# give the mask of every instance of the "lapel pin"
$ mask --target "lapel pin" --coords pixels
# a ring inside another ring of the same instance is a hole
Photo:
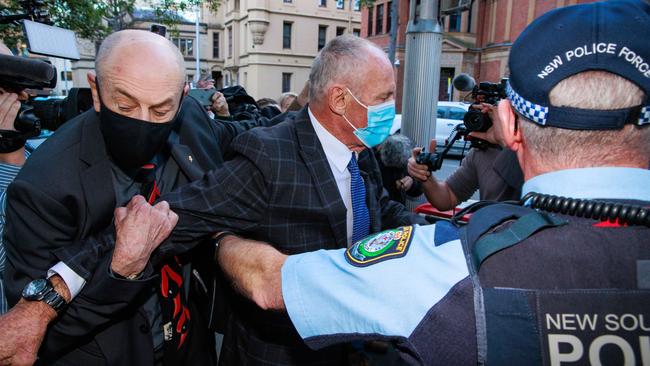
[[[191,162],[193,162],[193,159],[191,155],[188,155],[188,160]]]

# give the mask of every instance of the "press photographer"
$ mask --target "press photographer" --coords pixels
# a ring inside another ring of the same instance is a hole
[[[442,153],[424,153],[422,147],[414,148],[408,163],[408,171],[411,176],[422,184],[422,188],[428,201],[432,206],[441,211],[450,210],[469,198],[479,189],[480,200],[501,201],[518,199],[523,181],[523,175],[514,153],[498,145],[494,135],[493,119],[498,117],[493,111],[494,106],[505,97],[505,78],[499,83],[482,82],[478,84],[468,75],[462,74],[454,79],[454,86],[461,91],[471,91],[472,105],[464,117],[464,123],[458,126]],[[471,143],[471,150],[463,160],[460,167],[445,181],[439,181],[430,173],[439,169],[448,150],[459,137],[466,137]],[[428,151],[435,151],[437,143],[433,139]]]

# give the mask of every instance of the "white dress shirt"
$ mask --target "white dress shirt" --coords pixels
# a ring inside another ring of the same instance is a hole
[[[342,200],[347,210],[346,217],[347,241],[348,246],[352,245],[353,225],[353,215],[351,195],[351,176],[347,167],[352,156],[352,151],[323,127],[313,114],[310,108],[308,108],[309,117],[313,127],[326,155],[332,173],[334,177]]]

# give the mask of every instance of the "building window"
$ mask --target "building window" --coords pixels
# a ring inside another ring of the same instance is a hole
[[[345,27],[337,27],[336,30],[336,35],[337,37],[343,35],[345,32],[347,28]]]
[[[326,41],[327,26],[319,25],[318,30],[318,50],[320,51],[321,49],[325,47]]]
[[[240,0],[235,0],[234,5],[234,9],[235,11],[239,11],[240,7]]]
[[[319,2],[319,6],[322,7],[326,7],[327,5],[327,0],[320,0]]]
[[[185,57],[189,57],[193,56],[193,45],[194,39],[192,38],[171,38],[172,42],[178,47],[180,51]]]
[[[292,3],[292,0],[285,0],[282,2],[287,3]]]
[[[282,93],[290,92],[291,90],[291,83],[292,73],[282,73]]]
[[[391,30],[392,14],[391,9],[392,11],[392,2],[388,2],[386,6],[387,20],[386,31],[388,34]]]
[[[213,35],[213,58],[218,59],[220,56],[220,41],[219,34],[218,32],[214,32]]]
[[[61,74],[60,80],[64,80],[71,81],[72,79],[72,71],[66,71],[68,72],[62,71],[61,70],[60,76]]]
[[[283,48],[286,49],[291,49],[292,23],[288,22],[284,22],[283,25]]]
[[[233,50],[233,42],[232,27],[228,27],[228,57],[231,58],[232,58]]]
[[[344,0],[336,0],[336,8],[339,9],[344,9]]]
[[[353,29],[353,35],[359,37],[360,37],[361,33],[360,34],[360,29],[355,29],[357,28]]]
[[[360,0],[355,0],[354,4],[354,8],[352,8],[356,11],[360,11]]]
[[[382,34],[383,32],[383,24],[384,8],[384,4],[381,4],[377,6],[376,11],[376,34]]]
[[[461,15],[460,11],[455,12],[457,13],[451,14],[449,16],[449,32],[460,32],[461,28]]]
[[[373,34],[374,30],[373,25],[373,10],[375,10],[371,7],[369,7],[368,10],[368,36],[374,35]]]

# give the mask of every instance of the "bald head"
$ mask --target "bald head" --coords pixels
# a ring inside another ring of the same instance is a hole
[[[102,103],[112,111],[131,117],[152,122],[164,122],[170,120],[178,109],[185,78],[183,57],[175,45],[165,38],[155,33],[139,30],[125,30],[112,34],[104,40],[97,54],[96,61],[97,78],[90,74],[89,78],[97,111],[101,110],[100,97]],[[100,93],[96,93],[99,86]]]
[[[115,72],[123,70],[122,66],[129,66],[132,62],[146,64],[154,69],[161,66],[171,70],[182,80],[184,79],[184,60],[182,55],[176,46],[165,38],[157,34],[151,32],[140,30],[124,30],[111,34],[103,41],[97,54],[95,62],[97,75],[101,80],[102,74]]]

